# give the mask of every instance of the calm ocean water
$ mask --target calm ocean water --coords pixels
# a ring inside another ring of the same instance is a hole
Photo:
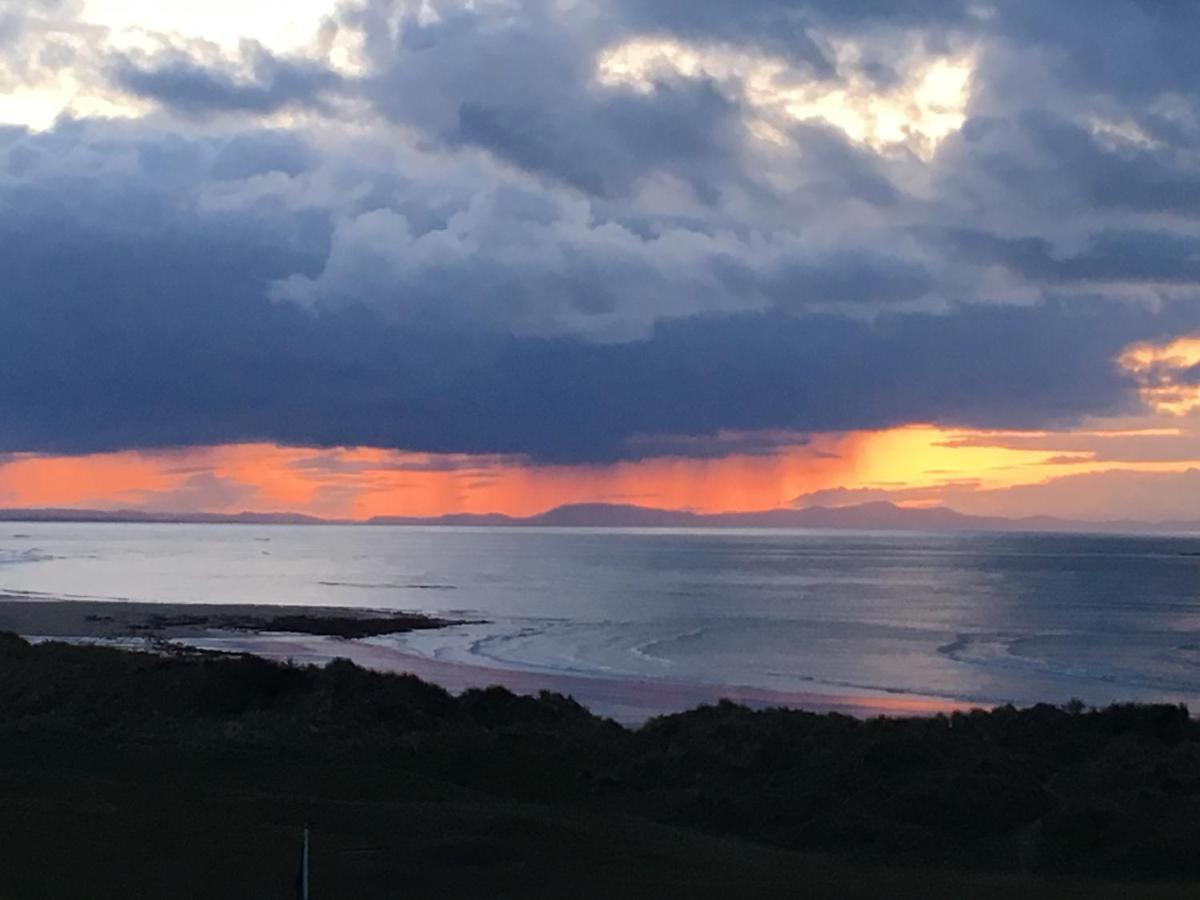
[[[404,653],[465,665],[600,678],[628,678],[836,694],[912,695],[984,703],[1143,700],[1182,701],[1200,709],[1200,537],[734,531],[37,524],[0,524],[0,593],[153,601],[333,605],[413,610],[486,619],[484,624],[376,640]]]

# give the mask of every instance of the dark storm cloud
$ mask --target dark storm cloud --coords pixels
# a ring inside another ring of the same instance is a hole
[[[902,198],[902,193],[888,177],[885,166],[868,150],[855,146],[841,133],[829,125],[809,120],[793,125],[788,133],[813,176],[805,188],[826,202],[844,202],[848,199],[859,200],[875,206],[887,207],[896,205]]]
[[[1170,321],[1135,308],[1102,303],[1047,303],[1028,308],[960,307],[947,314],[895,314],[867,322],[835,316],[756,314],[698,317],[661,323],[647,339],[602,345],[573,338],[526,338],[433,331],[387,322],[363,308],[313,314],[264,299],[264,286],[273,276],[306,265],[304,254],[218,221],[179,234],[141,235],[136,249],[47,216],[43,228],[4,240],[3,267],[14,276],[0,303],[0,320],[10,348],[0,379],[0,412],[6,424],[0,449],[68,452],[262,439],[304,444],[366,444],[432,451],[524,453],[545,461],[592,461],[648,452],[633,437],[648,434],[706,434],[726,430],[788,429],[802,431],[886,426],[916,420],[962,424],[1028,426],[1130,407],[1133,388],[1110,362],[1129,339],[1156,336],[1164,326],[1197,325],[1178,311]]]
[[[1138,328],[1113,328],[1112,318],[1074,314],[1066,308],[962,309],[951,315],[908,315],[861,323],[834,317],[705,317],[659,326],[652,337],[634,343],[598,345],[571,339],[516,339],[413,332],[359,312],[316,316],[220,290],[205,277],[204,257],[217,254],[247,282],[293,263],[266,249],[215,244],[198,247],[192,265],[181,265],[180,247],[158,246],[123,265],[101,258],[71,260],[75,275],[64,284],[40,284],[40,299],[7,297],[1,314],[17,349],[3,372],[5,449],[90,450],[258,439],[327,444],[374,444],[419,450],[528,453],[538,458],[573,461],[623,456],[625,439],[644,433],[702,434],[723,429],[822,430],[882,426],[915,420],[1020,426],[1070,420],[1086,412],[1121,409],[1130,388],[1110,366],[1111,357]],[[170,268],[153,266],[152,257],[169,253]],[[103,293],[85,285],[108,284]]]
[[[607,32],[599,25],[587,30],[550,4],[538,1],[499,17],[442,3],[443,20],[424,24],[411,17],[402,22],[393,51],[383,58],[378,72],[362,86],[376,107],[391,120],[418,125],[449,146],[476,146],[522,169],[600,197],[625,196],[646,173],[666,170],[684,181],[707,203],[717,199],[724,181],[752,181],[738,161],[744,125],[737,100],[706,80],[660,79],[645,93],[606,90],[595,85],[595,60]]]
[[[991,233],[965,229],[956,229],[939,235],[941,242],[959,258],[983,264],[1001,265],[1028,279],[1049,283],[1084,282],[1111,282],[1160,283],[1194,285],[1200,283],[1200,239],[1162,231],[1104,231],[1091,236],[1087,246],[1078,252],[1058,252],[1050,241],[1039,237],[1003,238]]]
[[[228,180],[244,179],[256,175],[277,172],[292,176],[299,175],[311,169],[317,163],[314,154],[309,146],[296,135],[283,131],[263,131],[235,136],[222,144],[216,151],[212,160],[210,172],[214,178]]]
[[[967,16],[970,4],[961,0],[859,0],[849,3],[839,0],[742,0],[734,13],[724,0],[696,0],[683,4],[669,0],[620,0],[617,4],[629,25],[635,29],[663,32],[684,37],[754,45],[807,64],[820,76],[832,76],[836,68],[810,34],[811,26],[833,25],[860,28],[880,25],[901,26],[949,26],[962,22]]]
[[[253,78],[235,75],[223,63],[194,59],[179,51],[139,60],[120,59],[109,72],[120,87],[187,114],[221,111],[269,112],[286,105],[321,105],[332,90],[360,97],[391,121],[420,128],[447,147],[477,147],[521,169],[602,199],[628,196],[645,177],[663,172],[686,183],[700,202],[713,204],[729,187],[765,195],[771,193],[745,159],[745,111],[739,85],[659,73],[645,91],[615,90],[596,84],[596,57],[609,42],[638,34],[638,15],[622,22],[609,15],[583,16],[578,9],[566,13],[549,3],[535,2],[499,12],[486,4],[474,9],[441,1],[437,22],[402,15],[393,39],[383,4],[344,14],[343,20],[365,29],[376,68],[370,75],[348,80],[316,64],[283,59],[258,46],[248,53]],[[789,135],[821,175],[811,187],[814,191],[845,192],[876,205],[894,203],[899,193],[878,164],[825,125],[807,122],[792,124]],[[676,28],[690,17],[647,12],[665,29],[685,35],[703,35],[723,19],[711,8],[689,30]],[[776,29],[777,8],[735,27],[743,37],[793,42]],[[816,68],[832,76],[826,62]]]
[[[995,3],[996,16],[991,28],[1025,46],[1042,48],[1054,54],[1057,74],[1070,88],[1089,93],[1101,91],[1124,96],[1148,97],[1164,92],[1190,92],[1200,86],[1200,69],[1195,64],[1194,37],[1200,29],[1200,8],[1194,3],[1176,0],[1056,0],[1052,4],[1033,0]]]
[[[46,133],[0,131],[0,328],[6,355],[0,374],[0,450],[80,451],[254,440],[496,454],[579,462],[649,455],[766,452],[805,433],[926,422],[959,426],[1036,428],[1137,409],[1139,386],[1113,362],[1133,341],[1168,339],[1200,326],[1200,159],[1195,57],[1180,35],[1197,31],[1189,6],[1124,2],[1070,4],[750,0],[747,4],[632,2],[430,4],[438,16],[384,0],[343,9],[337,27],[363,40],[367,64],[360,75],[337,74],[321,57],[280,56],[250,44],[232,61],[181,48],[147,56],[103,56],[110,85],[158,104],[156,116],[137,123],[64,120]],[[964,126],[937,146],[908,134],[889,146],[857,140],[827,120],[788,118],[770,104],[770,87],[899,91],[940,54],[971,54],[974,67]],[[745,73],[653,67],[640,82],[598,78],[601,55],[623,41],[650,36],[775,56],[791,67],[775,84],[749,86]],[[312,113],[290,132],[258,122],[288,108]]]
[[[619,5],[631,29],[653,33],[665,33],[682,37],[745,43],[767,48],[802,64],[819,77],[828,78],[835,74],[834,65],[807,31],[810,10],[802,3],[789,3],[772,0],[739,4],[738,14],[732,15],[727,4],[719,2],[690,2],[686,6],[669,1],[633,2],[620,1]]]
[[[626,193],[646,169],[667,168],[688,182],[700,198],[712,202],[720,192],[709,173],[714,161],[735,156],[740,120],[735,106],[706,82],[659,83],[650,95],[617,94],[586,105],[564,102],[560,115],[526,104],[510,105],[468,101],[459,106],[457,127],[447,136],[452,142],[478,146],[521,168],[553,177],[585,192],[604,197]]]
[[[243,49],[244,62],[249,70],[248,77],[240,76],[215,65],[207,65],[178,50],[167,51],[147,58],[117,57],[109,66],[108,75],[116,86],[136,96],[157,101],[174,109],[190,114],[225,112],[271,113],[289,106],[322,104],[326,94],[339,86],[342,80],[324,65],[300,59],[283,59],[257,44]]]
[[[973,183],[992,180],[1003,185],[1004,192],[1019,194],[1050,211],[1065,205],[1073,212],[1101,211],[1162,212],[1193,218],[1200,216],[1200,170],[1189,152],[1182,152],[1192,139],[1179,146],[1147,146],[1127,143],[1105,147],[1097,136],[1080,125],[1044,111],[1000,117],[981,116],[966,122],[960,136],[951,141],[950,164],[960,166]]]
[[[836,454],[810,447],[811,438],[803,434],[786,430],[745,432],[722,430],[711,434],[691,435],[634,435],[624,440],[622,446],[625,453],[634,457],[651,457],[666,456],[699,459],[720,459],[731,455],[771,457],[785,448],[793,452],[800,447],[808,447],[804,454],[811,458],[838,458]]]
[[[794,310],[819,305],[867,304],[871,302],[898,303],[914,300],[934,289],[936,282],[922,265],[862,248],[847,249],[812,259],[789,257],[762,273],[731,258],[715,262],[723,283],[732,291],[761,292],[777,310]]]

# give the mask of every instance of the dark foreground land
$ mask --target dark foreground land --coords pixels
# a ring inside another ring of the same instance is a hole
[[[1045,706],[920,719],[872,720],[790,711],[753,712],[727,704],[656,719],[635,732],[601,720],[562,696],[519,697],[502,690],[470,691],[458,698],[412,677],[374,674],[339,661],[323,669],[283,667],[253,658],[173,657],[55,644],[31,646],[13,635],[0,635],[0,897],[289,897],[302,827],[312,831],[314,898],[503,897],[1195,897],[1200,871],[1200,726],[1176,707],[1116,707],[1096,712]]]

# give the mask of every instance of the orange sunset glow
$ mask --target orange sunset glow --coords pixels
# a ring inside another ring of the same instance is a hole
[[[738,453],[710,459],[666,457],[585,466],[537,465],[516,457],[423,454],[364,448],[319,449],[246,444],[159,451],[131,451],[70,457],[19,454],[0,466],[0,503],[12,507],[144,508],[167,512],[297,512],[329,517],[359,519],[390,515],[417,516],[494,512],[523,517],[570,503],[605,502],[709,513],[783,508],[824,492],[886,492],[902,505],[939,504],[946,489],[984,494],[1059,478],[1113,471],[1182,472],[1200,464],[1190,459],[1106,461],[1078,448],[1065,453],[1048,432],[980,432],[913,425],[889,430],[820,435],[761,454]],[[1090,433],[1098,440],[1123,435],[1142,440],[1179,436],[1169,428]]]

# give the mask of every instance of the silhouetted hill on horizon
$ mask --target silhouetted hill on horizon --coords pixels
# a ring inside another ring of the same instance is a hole
[[[805,528],[862,530],[988,531],[1097,531],[1110,532],[1133,531],[1200,531],[1200,522],[1144,522],[1132,520],[1092,521],[1069,520],[1048,516],[1014,518],[967,515],[944,507],[908,508],[883,501],[838,507],[816,506],[759,511],[707,514],[620,504],[590,503],[564,505],[530,517],[511,517],[493,514],[480,516],[463,515],[432,518],[386,516],[370,519],[371,524],[436,524],[564,527],[719,528]]]
[[[152,512],[143,510],[31,509],[0,509],[0,522],[97,522],[167,524],[338,525],[347,524],[487,527],[760,528],[796,528],[862,530],[966,531],[1135,532],[1163,533],[1200,531],[1200,521],[1167,521],[1149,522],[1133,520],[1084,521],[1044,516],[1017,518],[967,515],[944,507],[904,508],[886,501],[836,507],[816,506],[759,511],[707,514],[622,504],[590,503],[563,505],[533,516],[517,517],[500,514],[456,514],[434,517],[400,516],[378,516],[359,524],[346,519],[328,519],[297,513],[267,513],[245,512],[234,514]]]

